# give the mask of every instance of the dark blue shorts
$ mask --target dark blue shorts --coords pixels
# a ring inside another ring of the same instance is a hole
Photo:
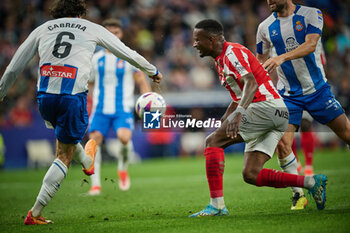
[[[124,113],[120,113],[112,115],[108,115],[100,113],[96,113],[93,115],[89,129],[89,133],[93,132],[94,131],[99,131],[105,138],[107,134],[110,127],[113,127],[114,132],[115,132],[120,128],[127,128],[131,130],[133,130],[134,124],[134,118],[133,113],[130,113],[126,112]]]
[[[62,94],[58,94],[38,93],[37,98],[40,113],[45,122],[47,126],[50,126],[55,129],[55,134],[57,139],[61,142],[67,144],[76,144],[80,142],[83,138],[86,132],[88,125],[88,114],[86,106],[87,102],[86,93],[81,93],[74,95]]]
[[[324,86],[315,92],[309,95],[293,97],[283,96],[284,101],[288,109],[289,113],[289,124],[300,126],[303,110],[307,110],[314,119],[322,124],[326,124],[333,120],[339,116],[344,113],[343,109],[332,93],[328,84],[325,84]]]

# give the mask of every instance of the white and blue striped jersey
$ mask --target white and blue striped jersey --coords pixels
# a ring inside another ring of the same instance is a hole
[[[127,112],[132,112],[134,104],[134,88],[135,84],[133,76],[135,72],[139,72],[139,70],[127,62],[114,56],[113,54],[103,49],[94,54],[92,61],[93,68],[90,81],[94,80],[93,105],[93,113],[100,113],[108,115],[112,115]]]
[[[319,9],[297,5],[293,14],[287,17],[278,17],[276,11],[272,14],[259,25],[257,35],[257,54],[265,54],[269,53],[270,57],[275,57],[293,50],[303,43],[307,34],[316,33],[322,35],[323,19],[322,13]],[[298,96],[311,94],[325,85],[327,81],[321,59],[322,48],[321,39],[319,39],[315,51],[304,57],[284,62],[281,66],[277,67],[277,72],[279,79],[277,84],[277,88],[282,96]]]
[[[40,59],[39,64],[37,90],[39,92],[55,94],[68,94],[73,95],[79,93],[86,92],[88,88],[87,84],[91,73],[91,60],[97,44],[109,50],[116,56],[127,61],[131,64],[140,69],[150,76],[154,75],[158,72],[156,68],[140,55],[126,46],[114,35],[105,28],[101,26],[84,19],[78,18],[60,18],[48,21],[35,29],[18,49],[7,68],[0,82],[0,100],[6,95],[7,91],[12,85],[20,73],[38,50]]]

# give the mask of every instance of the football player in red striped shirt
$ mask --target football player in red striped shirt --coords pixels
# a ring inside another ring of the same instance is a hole
[[[243,176],[245,182],[258,186],[266,186],[278,188],[282,188],[294,186],[308,189],[314,197],[318,209],[323,209],[325,205],[325,188],[327,179],[325,175],[319,175],[312,177],[300,176],[262,167],[272,157],[277,144],[283,135],[288,125],[289,113],[281,97],[273,85],[268,73],[252,53],[242,45],[225,41],[222,25],[215,20],[206,19],[197,23],[193,32],[193,47],[197,49],[201,57],[209,56],[214,58],[221,83],[230,93],[232,101],[222,119],[222,125],[206,138],[205,147],[206,171],[210,192],[210,204],[204,209],[189,217],[213,216],[229,215],[224,203],[223,192],[223,177],[225,162],[224,149],[230,145],[242,142],[246,143],[244,155]]]

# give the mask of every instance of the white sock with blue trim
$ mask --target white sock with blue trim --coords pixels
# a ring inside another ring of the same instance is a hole
[[[60,187],[60,185],[63,180],[66,176],[68,169],[66,166],[60,159],[56,158],[48,170],[43,180],[43,183],[40,190],[35,203],[32,209],[32,215],[35,217],[40,216],[43,208],[50,202],[53,197]]]
[[[296,158],[293,152],[291,154],[286,157],[282,159],[278,159],[279,164],[283,172],[287,172],[286,173],[298,175],[297,167],[298,165]],[[293,192],[294,193],[298,192],[300,195],[304,195],[303,189],[298,187],[291,187],[291,188]]]
[[[86,169],[90,168],[90,165],[91,167],[93,161],[92,160],[90,156],[86,155],[85,151],[81,143],[77,143],[79,144],[76,144],[76,148],[73,159],[77,162],[79,163]]]
[[[100,174],[102,157],[101,152],[101,147],[99,146],[98,145],[97,150],[95,157],[94,170],[94,174],[90,176],[91,178],[91,186],[100,186],[101,188],[101,183]]]

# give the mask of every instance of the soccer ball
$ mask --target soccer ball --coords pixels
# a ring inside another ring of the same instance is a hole
[[[159,111],[161,114],[161,116],[163,116],[166,110],[166,103],[164,99],[160,94],[153,92],[147,92],[139,97],[136,102],[135,109],[138,116],[142,119],[144,115],[144,112],[155,112]]]

